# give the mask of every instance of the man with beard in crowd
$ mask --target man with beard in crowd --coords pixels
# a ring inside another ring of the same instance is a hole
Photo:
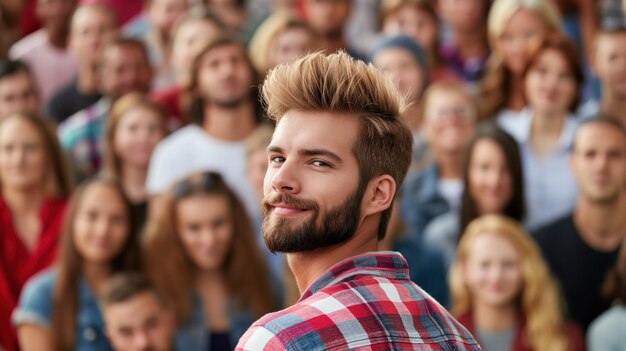
[[[469,333],[442,307],[410,280],[406,261],[400,254],[393,252],[377,252],[379,241],[384,238],[396,190],[401,184],[411,161],[412,138],[410,131],[400,119],[403,103],[392,84],[384,79],[374,67],[352,59],[344,52],[326,56],[321,53],[312,54],[289,65],[282,65],[272,71],[263,86],[263,95],[269,116],[278,122],[268,150],[269,167],[264,180],[264,238],[269,250],[287,253],[287,259],[302,295],[296,304],[282,311],[264,316],[252,326],[240,340],[237,350],[340,350],[360,348],[382,349],[437,348],[480,349]]]

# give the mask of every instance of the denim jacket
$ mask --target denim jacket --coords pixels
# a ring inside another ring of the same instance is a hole
[[[54,295],[58,272],[54,270],[49,270],[33,277],[26,285],[22,293],[18,306],[12,316],[13,322],[16,327],[26,323],[32,323],[48,329],[51,325]],[[97,300],[84,279],[80,277],[79,288],[79,298],[74,349],[80,351],[108,351],[112,350],[104,331],[104,321]]]
[[[207,326],[208,324],[204,312],[204,308],[202,300],[198,294],[194,293],[192,298],[193,300],[193,311],[187,323],[181,326],[176,334],[175,341],[176,349],[183,351],[206,351],[210,349],[209,340],[210,331]],[[235,311],[232,300],[228,304],[231,328],[229,332],[231,346],[234,348],[239,339],[252,324],[256,320],[251,312],[247,311]]]
[[[439,192],[438,183],[438,178],[439,168],[435,163],[420,172],[411,174],[405,182],[402,189],[400,207],[402,219],[406,225],[407,235],[416,239],[420,239],[423,231],[428,223],[433,219],[451,210],[450,206]]]

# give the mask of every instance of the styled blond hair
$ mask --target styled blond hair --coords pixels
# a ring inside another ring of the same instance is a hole
[[[539,0],[495,0],[492,5],[488,17],[488,38],[490,45],[494,49],[489,59],[484,77],[480,87],[481,95],[481,99],[483,110],[481,114],[483,118],[492,118],[500,109],[504,107],[511,93],[509,87],[509,83],[511,79],[511,73],[505,65],[504,59],[498,52],[498,39],[503,33],[507,23],[515,13],[522,9],[533,11],[539,15],[550,32],[562,33],[561,24],[561,17],[556,7],[551,1]]]
[[[517,222],[507,217],[500,215],[488,215],[478,218],[470,223],[460,239],[457,251],[457,257],[450,268],[449,281],[452,300],[452,310],[454,315],[458,317],[470,312],[472,308],[472,297],[463,277],[463,268],[470,254],[470,249],[475,239],[483,234],[495,235],[511,242],[520,255],[521,261],[520,267],[523,280],[523,287],[517,300],[519,304],[518,308],[526,318],[527,324],[525,339],[533,350],[566,351],[568,342],[564,333],[564,323],[562,314],[559,308],[560,304],[559,294],[556,283],[551,276],[538,246]]]
[[[269,73],[262,87],[262,95],[269,117],[278,123],[289,110],[322,111],[353,114],[360,119],[360,130],[353,147],[353,151],[359,164],[360,182],[367,182],[375,177],[386,174],[392,176],[399,190],[411,162],[412,152],[412,135],[408,127],[400,117],[405,108],[405,103],[389,79],[385,78],[373,65],[352,59],[347,53],[342,51],[328,55],[321,53],[310,54],[290,64],[278,66]],[[379,240],[384,238],[392,207],[382,212],[378,233]]]

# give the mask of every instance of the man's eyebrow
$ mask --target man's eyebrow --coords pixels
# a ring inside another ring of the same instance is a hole
[[[332,159],[338,163],[343,163],[343,159],[336,154],[328,150],[324,149],[301,149],[298,153],[305,156],[324,156],[328,157]],[[267,149],[267,153],[280,153],[280,154],[284,153],[283,149],[278,146],[273,146],[269,145]]]
[[[328,157],[332,159],[336,162],[339,163],[343,163],[343,161],[341,157],[340,157],[336,154],[328,150],[324,149],[304,149],[299,151],[300,154],[308,156],[324,156]]]

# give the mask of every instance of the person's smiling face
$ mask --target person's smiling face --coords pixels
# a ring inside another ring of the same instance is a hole
[[[264,238],[269,249],[273,251],[290,252],[303,252],[343,243],[352,237],[361,221],[361,203],[365,186],[360,182],[358,162],[353,151],[353,147],[359,131],[359,121],[357,117],[347,114],[311,111],[297,111],[291,110],[279,122],[268,150],[269,164],[264,183]]]

